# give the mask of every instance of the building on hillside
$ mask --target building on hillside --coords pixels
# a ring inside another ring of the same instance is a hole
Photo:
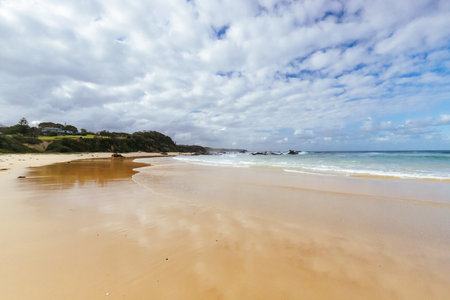
[[[41,129],[42,134],[60,134],[65,134],[69,133],[68,131],[60,129],[61,128],[51,127],[45,127]],[[70,133],[72,133],[71,131]]]

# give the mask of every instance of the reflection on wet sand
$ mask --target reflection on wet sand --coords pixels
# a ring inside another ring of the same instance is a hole
[[[102,186],[111,181],[129,179],[138,172],[133,169],[146,166],[149,164],[133,162],[133,159],[117,158],[107,159],[94,159],[80,160],[63,163],[58,163],[40,167],[32,168],[30,172],[26,175],[28,183],[34,183],[33,188],[56,189],[64,189],[73,188],[75,185],[82,186],[88,183],[93,183]]]
[[[274,213],[272,218],[250,213],[250,206],[262,201],[274,211],[288,199],[305,202],[301,208],[319,216],[333,216],[327,212],[330,201],[322,195],[293,190],[288,193],[264,185],[248,186],[242,183],[242,172],[170,164],[142,169],[147,182],[142,183],[142,176],[135,175],[136,184],[131,179],[136,165],[128,161],[112,162],[95,160],[34,169],[21,184],[17,200],[25,205],[10,213],[9,225],[13,230],[0,226],[0,299],[98,299],[104,297],[111,299],[426,299],[443,299],[450,294],[448,271],[449,256],[444,249],[426,246],[400,248],[392,239],[374,235],[365,227],[360,230],[341,231],[341,226],[318,228],[301,214],[287,222]],[[242,206],[235,200],[254,195],[259,197]],[[220,206],[217,201],[234,196],[229,205]],[[164,197],[167,187],[176,191]],[[217,198],[208,203],[207,197]],[[37,197],[40,201],[28,201]],[[238,191],[247,188],[246,192]]]

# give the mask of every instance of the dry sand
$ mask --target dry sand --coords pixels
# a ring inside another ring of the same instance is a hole
[[[0,186],[2,193],[0,204],[0,299],[198,299],[448,299],[450,295],[450,207],[443,201],[428,202],[420,197],[406,199],[408,183],[397,184],[384,180],[329,178],[279,173],[267,170],[220,168],[189,165],[164,158],[153,159],[151,167],[125,159],[84,160],[68,161],[92,156],[46,155],[0,156],[0,167],[10,169],[0,172]],[[425,183],[417,189],[427,189],[437,197],[449,186],[436,186]],[[42,165],[58,161],[63,163],[34,168],[26,172],[23,166]],[[413,182],[408,186],[414,190],[418,184]],[[19,180],[19,174],[28,177]]]

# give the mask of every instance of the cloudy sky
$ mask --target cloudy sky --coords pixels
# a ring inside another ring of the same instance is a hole
[[[293,1],[257,0],[132,0],[128,1],[108,0],[0,0],[0,124],[13,125],[23,116],[30,122],[48,121],[64,122],[93,131],[104,129],[115,131],[157,130],[169,135],[178,143],[199,144],[217,147],[240,147],[249,149],[284,150],[292,148],[310,150],[407,149],[450,149],[450,1],[395,0],[350,0],[346,1],[318,0]]]

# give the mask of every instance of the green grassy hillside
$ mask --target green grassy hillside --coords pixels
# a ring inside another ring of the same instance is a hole
[[[97,134],[81,129],[80,133],[75,126],[50,122],[46,122],[40,123],[38,127],[30,127],[24,117],[17,124],[9,127],[0,127],[0,153],[24,153],[43,152],[58,153],[81,152],[134,152],[138,151],[151,152],[195,152],[201,154],[207,154],[206,150],[203,146],[176,145],[170,137],[156,131],[143,131],[130,134],[126,133],[102,131]]]

